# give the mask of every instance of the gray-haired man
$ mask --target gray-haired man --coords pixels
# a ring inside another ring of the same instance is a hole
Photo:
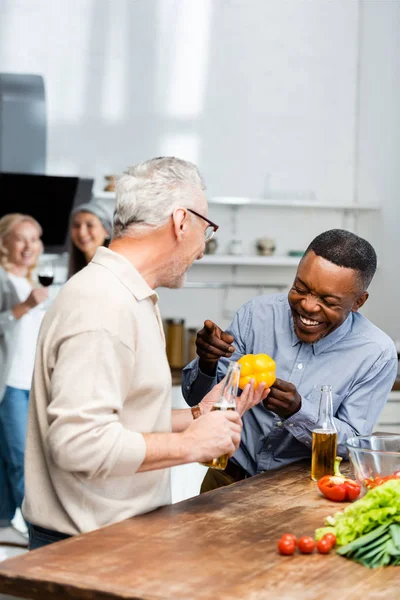
[[[155,289],[160,286],[180,287],[191,263],[203,256],[206,241],[218,227],[208,220],[203,181],[193,164],[174,158],[158,158],[133,167],[119,179],[114,220],[114,237],[109,248],[99,248],[90,264],[68,281],[46,316],[40,334],[32,388],[26,452],[26,494],[23,507],[24,516],[31,523],[30,544],[31,549],[75,534],[92,530],[151,510],[170,502],[169,466],[204,460],[226,453],[232,455],[239,445],[241,429],[240,414],[260,400],[267,392],[249,386],[241,396],[237,412],[209,412],[220,390],[215,387],[196,408],[171,412],[171,376],[165,353],[163,330]]]

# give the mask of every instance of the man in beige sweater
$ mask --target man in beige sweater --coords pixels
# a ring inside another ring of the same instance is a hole
[[[187,270],[194,261],[202,257],[206,242],[218,227],[207,218],[207,202],[202,179],[194,165],[175,158],[159,158],[132,167],[119,179],[114,218],[114,236],[109,248],[100,247],[89,265],[68,281],[45,316],[39,339],[30,402],[25,469],[26,475],[23,513],[30,526],[30,549],[77,534],[93,530],[154,509],[170,502],[170,478],[168,466],[207,460],[226,453],[232,456],[239,444],[242,425],[240,415],[268,393],[260,386],[256,391],[249,385],[239,400],[238,411],[210,411],[220,391],[220,383],[195,408],[171,411],[171,376],[165,352],[165,342],[155,289],[160,286],[174,288],[182,286]]]

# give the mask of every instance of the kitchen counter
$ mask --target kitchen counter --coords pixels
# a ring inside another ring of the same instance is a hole
[[[276,549],[277,540],[285,531],[299,535],[313,535],[315,528],[323,525],[324,517],[344,508],[344,504],[333,503],[322,497],[309,477],[309,464],[298,463],[277,471],[265,473],[238,483],[84,535],[78,536],[0,563],[0,592],[35,599],[63,598],[107,600],[130,599],[162,600],[166,599],[261,600],[268,598],[295,600],[379,599],[397,597],[400,587],[400,567],[371,570],[334,554],[280,556]]]

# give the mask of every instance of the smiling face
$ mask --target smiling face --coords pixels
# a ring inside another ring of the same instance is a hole
[[[27,220],[28,221],[22,221],[15,225],[9,233],[3,238],[3,244],[8,253],[7,260],[12,266],[18,270],[26,270],[35,266],[39,256],[43,250],[43,246],[40,238],[42,233],[34,223]]]
[[[314,343],[330,334],[344,322],[351,311],[356,311],[364,304],[368,297],[368,293],[363,290],[357,273],[354,269],[340,267],[310,251],[300,262],[293,285],[288,295],[289,302],[293,317],[295,333],[301,341],[308,343]]]
[[[87,212],[79,212],[74,215],[71,226],[71,238],[74,245],[89,259],[93,257],[97,248],[103,245],[105,240],[108,235],[99,218],[94,214]]]

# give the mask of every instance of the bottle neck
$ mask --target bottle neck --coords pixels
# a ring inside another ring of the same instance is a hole
[[[336,431],[336,428],[334,420],[333,410],[332,391],[331,386],[322,386],[321,390],[320,401],[319,413],[318,426],[322,429],[329,431]]]
[[[236,362],[231,361],[229,364],[226,376],[221,390],[220,395],[214,406],[219,408],[219,410],[236,409],[236,398],[238,390],[238,385],[240,374],[240,365]]]

